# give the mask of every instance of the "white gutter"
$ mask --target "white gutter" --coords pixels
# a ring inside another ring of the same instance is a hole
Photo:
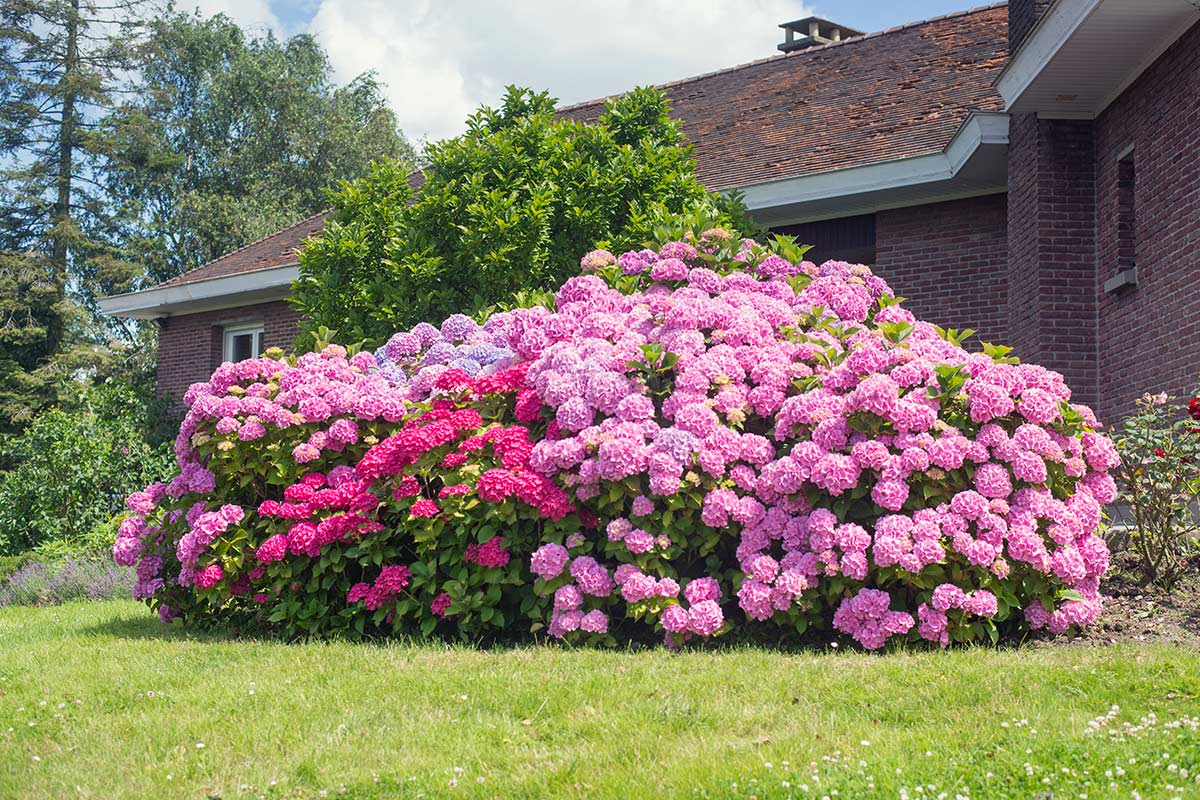
[[[1008,142],[1008,116],[1001,112],[976,111],[970,114],[945,149],[939,152],[782,179],[739,187],[749,210],[754,211],[824,201],[842,197],[888,191],[954,179],[980,147],[986,145],[1006,146]]]
[[[102,298],[99,302],[100,309],[107,315],[139,319],[153,319],[184,313],[190,313],[236,307],[286,298],[290,293],[292,282],[299,277],[299,265],[292,264],[187,283],[158,287],[136,292]]]

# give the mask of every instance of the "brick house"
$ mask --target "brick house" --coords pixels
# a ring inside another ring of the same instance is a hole
[[[1200,4],[1191,0],[1014,0],[865,35],[815,18],[784,24],[783,55],[663,85],[695,151],[700,178],[713,190],[740,190],[757,220],[814,246],[813,259],[839,258],[868,263],[903,295],[916,315],[950,327],[977,329],[982,340],[1012,344],[1021,357],[1063,371],[1078,400],[1094,405],[1103,420],[1115,420],[1146,390],[1184,394],[1200,370],[1200,284]],[[283,301],[297,272],[296,249],[325,222],[319,214],[154,288],[101,301],[108,314],[155,320],[159,327],[159,392],[177,395],[220,363],[292,341],[299,318]],[[565,117],[594,119],[601,100],[559,109]]]

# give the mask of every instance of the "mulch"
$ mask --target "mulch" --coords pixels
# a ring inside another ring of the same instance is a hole
[[[1059,646],[1102,646],[1125,642],[1147,643],[1162,642],[1200,649],[1200,575],[1189,574],[1169,591],[1141,585],[1119,574],[1108,578],[1102,585],[1102,591],[1106,596],[1103,613],[1092,625],[1074,637],[1060,637],[1038,641],[1038,645]]]

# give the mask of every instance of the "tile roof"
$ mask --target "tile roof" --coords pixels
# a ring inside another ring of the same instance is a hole
[[[185,273],[162,283],[158,286],[174,286],[270,268],[297,264],[297,250],[304,240],[320,232],[324,227],[329,211],[323,211],[274,234],[246,245]]]
[[[680,120],[684,134],[693,145],[699,177],[706,186],[716,190],[943,151],[971,110],[1003,110],[1003,101],[992,85],[1007,60],[1007,4],[1002,2],[782,55],[658,86],[672,99],[672,116]],[[162,284],[172,286],[295,263],[295,251],[305,238],[320,231],[328,212],[323,212]],[[603,109],[604,99],[559,108],[560,116],[592,122]]]
[[[942,151],[972,109],[1003,111],[1003,100],[991,85],[1007,61],[1007,4],[998,3],[767,59],[659,86],[672,100],[673,112],[694,149],[699,177],[710,189],[721,189]],[[603,99],[560,109],[561,114],[588,122],[602,111]]]

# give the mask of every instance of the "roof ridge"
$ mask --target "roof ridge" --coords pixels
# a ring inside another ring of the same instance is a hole
[[[810,54],[878,38],[882,36],[933,23],[993,10],[1008,5],[1008,0],[1001,0],[986,5],[973,7],[903,24],[821,45],[817,45],[803,50],[760,58],[732,66],[658,84],[654,88],[663,89],[682,85],[748,68],[792,58],[797,58]],[[571,111],[603,103],[628,92],[620,92],[598,98],[557,107],[555,112]]]
[[[287,232],[308,222],[331,212],[333,208],[327,208],[295,222],[270,234],[259,238],[194,267],[157,285],[160,286],[171,281],[176,281],[198,270],[202,269]]]

